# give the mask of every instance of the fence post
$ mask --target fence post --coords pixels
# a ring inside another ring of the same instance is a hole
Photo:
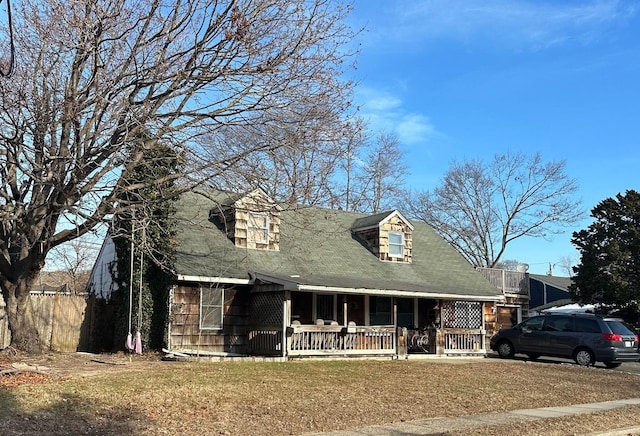
[[[407,327],[398,327],[397,330],[398,339],[397,344],[397,352],[398,358],[405,358],[406,360],[407,354]]]

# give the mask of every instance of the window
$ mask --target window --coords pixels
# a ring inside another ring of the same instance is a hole
[[[336,320],[335,312],[334,307],[335,296],[328,294],[316,294],[316,319],[321,319],[325,321],[329,321]]]
[[[200,329],[207,330],[219,330],[223,328],[224,305],[224,288],[212,287],[210,288],[200,287]]]
[[[546,318],[544,329],[546,331],[573,331],[573,318],[568,316],[553,315]]]
[[[248,241],[251,242],[263,244],[267,244],[269,240],[269,219],[267,213],[248,212]]]
[[[544,316],[537,316],[539,317],[534,317],[520,324],[520,325],[523,330],[536,331],[541,331],[542,329],[545,318]]]
[[[397,298],[397,312],[398,310],[397,321],[398,327],[402,327],[413,328],[417,326],[417,324],[414,320],[414,299],[404,298]]]
[[[600,333],[601,329],[596,319],[584,318],[580,317],[576,317],[575,322],[575,330],[579,332],[596,333]]]
[[[388,237],[388,249],[390,257],[400,257],[400,258],[404,257],[404,237],[403,233],[395,232],[389,232]]]
[[[633,327],[626,325],[624,322],[616,320],[607,320],[605,321],[613,333],[623,335],[627,335],[631,336],[636,334],[632,331]]]
[[[383,297],[371,296],[369,299],[370,325],[390,325],[393,323],[392,316],[392,306],[390,297]]]

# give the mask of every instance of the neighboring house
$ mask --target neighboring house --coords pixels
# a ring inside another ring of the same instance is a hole
[[[530,297],[529,310],[535,311],[559,305],[566,304],[571,301],[571,299],[568,288],[572,282],[571,277],[562,277],[546,275],[530,274]]]
[[[430,340],[426,352],[445,355],[486,353],[487,325],[495,325],[496,303],[504,303],[504,294],[494,287],[427,224],[410,222],[397,210],[368,215],[312,207],[282,208],[259,189],[244,195],[215,192],[184,194],[178,205],[179,231],[177,237],[176,278],[169,301],[168,349],[174,352],[279,356],[285,357],[326,356],[399,355],[417,329]],[[113,287],[101,278],[90,286],[96,294],[105,296]],[[102,272],[114,259],[101,254],[94,269]]]

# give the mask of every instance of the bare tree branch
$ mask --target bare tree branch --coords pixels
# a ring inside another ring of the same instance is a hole
[[[523,237],[545,237],[562,232],[566,226],[576,223],[584,214],[578,199],[574,198],[577,187],[576,182],[565,174],[565,162],[543,162],[539,153],[529,156],[522,153],[508,153],[496,154],[491,162],[474,161],[461,163],[454,162],[443,178],[442,184],[431,192],[427,191],[411,194],[407,202],[412,215],[427,222],[450,243],[474,266],[494,267],[500,260],[510,242]]]

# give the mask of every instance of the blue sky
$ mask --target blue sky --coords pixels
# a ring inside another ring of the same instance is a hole
[[[581,1],[461,0],[355,0],[355,9],[350,19],[351,25],[367,27],[359,37],[360,52],[354,77],[359,83],[356,92],[356,102],[373,131],[384,130],[396,133],[406,153],[410,174],[406,181],[412,189],[431,189],[436,186],[453,160],[488,159],[496,153],[507,151],[540,152],[544,160],[567,160],[567,174],[578,181],[580,197],[587,212],[602,200],[629,189],[639,190],[640,150],[636,143],[640,133],[640,1],[590,0]],[[591,221],[586,212],[585,219],[573,229],[548,241],[525,238],[511,244],[502,260],[513,259],[530,264],[530,272],[542,274],[567,255],[579,261],[578,253],[570,242],[571,231],[586,228]],[[557,265],[553,270],[555,275],[567,275]]]

